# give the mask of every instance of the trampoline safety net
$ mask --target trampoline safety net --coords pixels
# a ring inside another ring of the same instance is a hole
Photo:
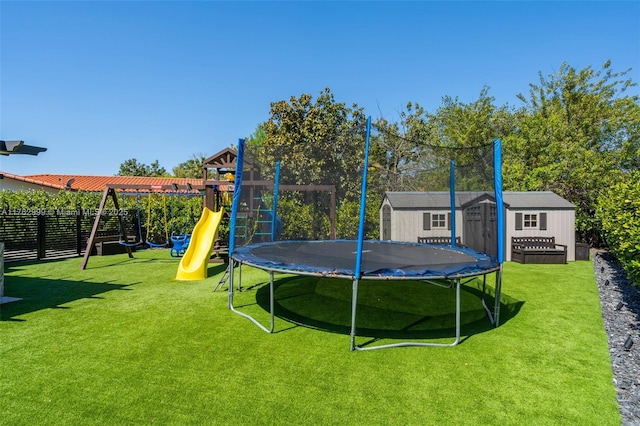
[[[501,203],[501,182],[496,182],[495,163],[499,161],[499,141],[460,141],[424,135],[417,131],[402,135],[397,128],[383,121],[367,125],[368,121],[355,118],[336,125],[331,132],[305,132],[305,138],[295,139],[283,128],[260,140],[242,141],[242,168],[236,172],[236,184],[240,190],[235,192],[232,219],[233,247],[273,241],[357,240],[361,236],[363,240],[442,243],[465,247],[496,258],[500,262],[504,259],[499,250],[503,243],[498,223],[503,212],[496,206]]]

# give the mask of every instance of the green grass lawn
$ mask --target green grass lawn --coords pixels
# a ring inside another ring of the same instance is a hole
[[[337,280],[283,277],[276,288],[277,313],[276,332],[270,335],[227,308],[227,291],[213,292],[224,266],[211,264],[207,281],[179,282],[174,280],[178,262],[165,251],[149,250],[136,253],[133,260],[124,255],[92,257],[86,271],[79,271],[80,258],[38,263],[5,264],[5,295],[24,299],[0,306],[0,425],[55,424],[285,424],[510,425],[535,424],[620,425],[620,420],[592,263],[578,261],[565,265],[536,265],[504,264],[502,326],[493,329],[483,315],[475,282],[463,290],[462,343],[454,348],[410,347],[362,352],[349,352],[350,283]],[[360,292],[358,344],[389,343],[404,338],[451,342],[455,292],[415,282],[368,282],[361,282]],[[236,294],[236,305],[267,323],[266,288],[258,286]],[[243,284],[263,282],[268,275],[244,268]]]

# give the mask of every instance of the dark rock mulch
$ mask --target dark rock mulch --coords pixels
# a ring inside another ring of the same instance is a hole
[[[604,325],[607,333],[614,380],[623,426],[640,426],[640,286],[634,287],[614,257],[608,252],[601,251],[593,253],[594,267],[601,302]]]

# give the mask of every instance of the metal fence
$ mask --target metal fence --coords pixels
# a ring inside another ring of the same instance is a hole
[[[4,256],[5,262],[48,259],[81,256],[86,249],[88,239],[96,217],[91,212],[75,211],[56,212],[52,211],[34,213],[28,212],[13,211],[0,215],[0,241],[4,243]],[[100,219],[99,233],[116,235],[120,235],[117,217]],[[130,223],[126,225],[128,235],[138,235],[137,224]]]

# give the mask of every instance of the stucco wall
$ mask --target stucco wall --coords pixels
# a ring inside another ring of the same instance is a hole
[[[34,191],[43,190],[48,193],[55,194],[61,190],[54,188],[48,187],[31,183],[12,179],[5,177],[0,180],[0,191],[3,190],[19,191],[20,190],[25,191],[32,190]]]

